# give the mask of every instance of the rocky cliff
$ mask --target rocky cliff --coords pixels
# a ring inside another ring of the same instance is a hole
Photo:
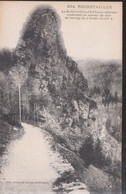
[[[32,97],[35,101],[38,100],[42,107],[47,106],[48,110],[51,111],[53,116],[58,120],[65,118],[71,117],[71,125],[74,124],[74,119],[79,121],[87,117],[80,113],[84,111],[79,110],[79,102],[82,108],[85,103],[89,104],[90,100],[86,95],[88,94],[88,88],[87,81],[84,77],[82,73],[78,68],[77,63],[67,56],[66,50],[63,44],[62,36],[60,30],[60,20],[56,13],[52,9],[48,8],[38,8],[32,15],[27,22],[20,40],[15,50],[16,59],[18,63],[28,68],[29,76],[28,80],[24,87],[31,89]],[[87,112],[86,115],[89,116]],[[79,114],[81,114],[81,119]],[[48,101],[48,103],[45,102]]]
[[[19,72],[19,68],[22,66],[29,76],[23,80],[21,87],[22,102],[21,105],[21,112],[22,120],[31,123],[33,123],[40,126],[51,133],[57,143],[59,151],[61,152],[74,167],[80,179],[87,184],[92,191],[112,191],[119,190],[120,180],[119,182],[120,173],[119,169],[120,161],[120,147],[119,142],[106,132],[106,124],[104,120],[99,124],[98,117],[98,108],[97,103],[89,96],[90,90],[89,92],[87,81],[78,67],[77,63],[69,57],[63,43],[63,39],[60,30],[61,22],[59,17],[53,9],[49,7],[38,7],[32,14],[24,26],[19,42],[13,53],[14,62],[12,66],[17,67],[17,72]],[[98,188],[97,184],[101,178],[105,179]],[[97,180],[92,187],[92,177]],[[118,184],[114,184],[114,178],[115,179]]]

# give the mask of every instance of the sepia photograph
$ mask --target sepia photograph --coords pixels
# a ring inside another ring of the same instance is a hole
[[[123,20],[122,15],[123,3],[118,1],[114,2],[110,1],[61,1],[1,1],[0,4],[0,194],[110,194],[122,194],[122,82],[122,26]]]

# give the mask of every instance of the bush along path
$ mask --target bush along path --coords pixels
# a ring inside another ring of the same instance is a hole
[[[89,193],[84,183],[79,182],[75,174],[74,169],[67,160],[62,157],[57,151],[54,145],[55,145],[54,139],[45,131],[37,127],[23,123],[25,133],[22,138],[12,141],[9,145],[6,152],[3,156],[4,165],[2,167],[0,177],[1,193],[14,192],[28,192],[35,193],[39,192],[43,193],[46,192],[57,193],[61,192],[66,193],[72,193],[76,192],[83,193]]]

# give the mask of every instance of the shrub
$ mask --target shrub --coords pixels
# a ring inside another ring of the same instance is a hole
[[[121,184],[119,179],[115,179],[111,176],[109,174],[105,173],[99,169],[91,165],[90,165],[88,169],[86,171],[86,177],[85,182],[88,187],[89,187],[90,191],[92,191],[93,194],[96,192],[98,194],[99,192],[99,194],[103,193],[105,194],[110,193],[108,194],[113,193],[120,193]]]

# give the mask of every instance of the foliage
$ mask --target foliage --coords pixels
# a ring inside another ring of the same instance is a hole
[[[97,139],[97,143],[94,144],[93,138],[91,137],[87,139],[83,146],[80,150],[79,152],[81,157],[84,161],[85,162],[85,166],[87,167],[92,164],[96,167],[100,168],[101,170],[104,166],[108,166],[110,163],[110,161],[106,159],[102,152],[101,142],[98,140]]]
[[[25,81],[27,79],[28,73],[27,69],[19,64],[16,65],[12,68],[11,69],[9,72],[9,74],[13,81],[14,81],[15,85],[19,86],[20,85],[21,86]]]
[[[0,51],[0,71],[6,73],[7,75],[8,72],[14,64],[14,57],[13,52],[7,49],[4,49]]]
[[[88,85],[93,91],[95,87],[99,87],[100,89],[101,94],[103,93],[105,89],[109,89],[112,95],[114,96],[115,92],[118,91],[119,98],[121,98],[122,94],[121,88],[122,80],[122,66],[121,61],[111,60],[112,61],[102,60],[89,60],[91,59],[83,61],[78,61],[78,65],[79,67],[82,71],[85,77],[86,77],[88,81]]]
[[[82,170],[84,166],[84,161],[88,172],[88,180],[92,185],[91,189],[95,191],[106,191],[109,184],[108,176],[102,172],[107,165],[110,165],[111,160],[116,159],[110,151],[109,153],[109,160],[106,156],[106,152],[103,150],[104,144],[110,146],[110,135],[117,137],[114,139],[119,139],[116,135],[111,132],[111,126],[118,134],[118,124],[116,125],[110,122],[108,117],[112,118],[116,111],[116,109],[110,108],[110,104],[118,106],[120,97],[117,87],[112,87],[113,83],[117,83],[116,76],[119,71],[118,65],[114,64],[109,65],[110,69],[104,66],[100,66],[97,70],[93,68],[89,70],[90,79],[88,80],[91,90],[89,90],[87,80],[79,69],[77,63],[67,56],[66,50],[62,41],[62,36],[60,32],[60,22],[58,17],[54,10],[49,8],[40,8],[35,10],[25,25],[22,35],[17,46],[13,52],[3,52],[0,57],[3,61],[0,67],[2,72],[0,82],[2,88],[0,91],[2,101],[1,104],[2,116],[6,114],[6,119],[11,113],[11,120],[17,120],[12,114],[17,114],[19,111],[18,118],[22,114],[23,121],[25,121],[36,124],[44,124],[46,129],[52,134],[54,135],[56,141],[67,149],[61,149],[63,154],[65,155],[77,172]],[[102,126],[106,127],[109,134],[106,135],[106,140],[102,139],[98,140],[98,134]],[[101,118],[107,117],[107,123],[98,123],[99,126],[95,127],[94,124],[98,117]],[[71,177],[70,172],[62,175],[63,182],[67,177],[68,181]],[[92,133],[96,135],[96,143],[91,137]],[[5,67],[7,67],[6,76],[4,73]],[[19,91],[17,91],[17,86],[19,86]],[[94,113],[99,112],[98,116]],[[95,165],[92,169],[91,164]],[[93,116],[91,116],[91,111],[93,112]],[[110,120],[114,123],[113,119]],[[101,168],[102,170],[96,169]]]
[[[105,173],[101,170],[100,170],[92,165],[90,165],[88,169],[86,171],[86,176],[85,181],[88,186],[93,193],[120,193],[121,183],[119,179],[115,180],[113,177],[106,173]]]

